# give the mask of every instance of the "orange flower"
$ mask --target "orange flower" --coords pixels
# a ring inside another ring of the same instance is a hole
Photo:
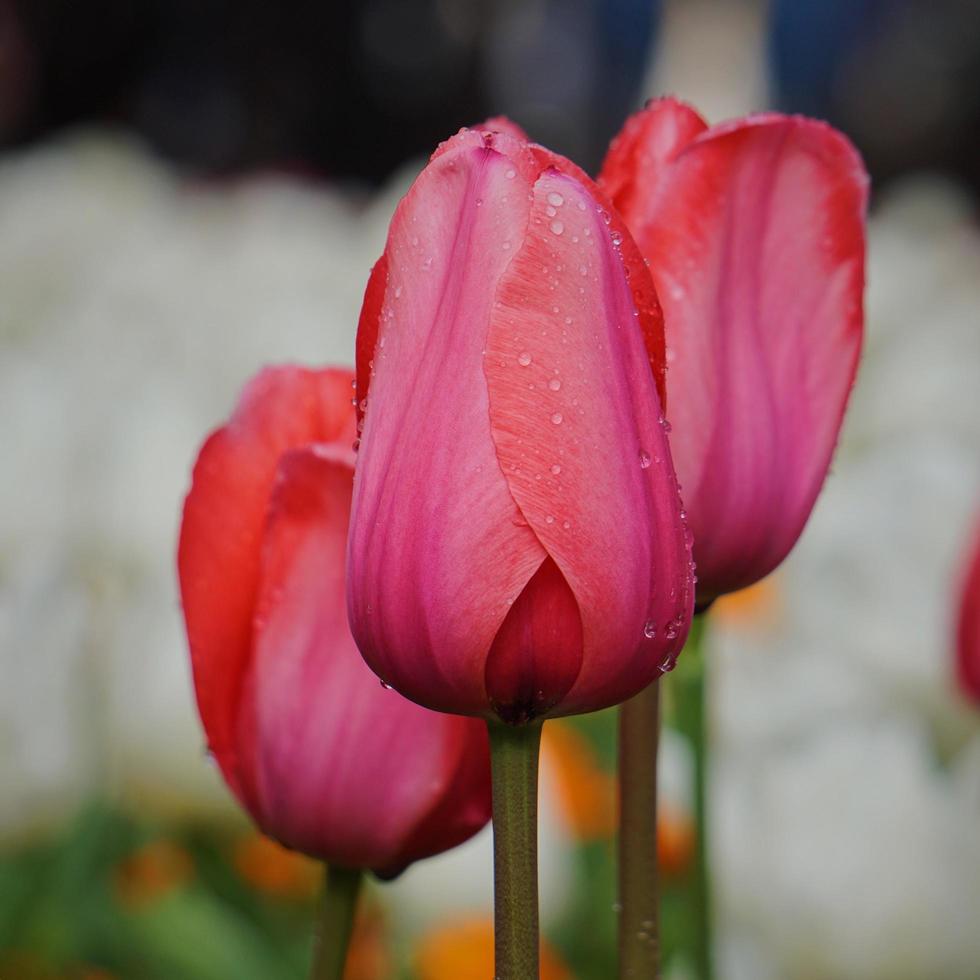
[[[290,850],[260,833],[251,833],[239,840],[234,851],[233,861],[239,875],[255,889],[277,898],[290,899],[311,899],[318,890],[321,878],[320,864],[298,852]]]
[[[657,835],[658,868],[665,877],[677,876],[685,872],[689,866],[695,850],[696,840],[694,823],[688,813],[662,801],[658,804]]]
[[[550,721],[543,729],[543,750],[556,774],[561,812],[568,830],[578,839],[585,841],[610,837],[615,832],[617,819],[616,780],[613,774],[603,769],[589,740],[572,725],[563,721]]]
[[[712,607],[712,618],[725,625],[753,629],[763,632],[772,631],[778,626],[782,611],[782,593],[776,575],[771,575],[751,586],[723,596],[716,600]]]
[[[419,980],[487,980],[493,973],[494,954],[493,925],[491,919],[476,918],[456,921],[427,933],[417,949],[415,965]],[[540,980],[573,980],[572,975],[558,957],[555,951],[542,938]]]
[[[165,840],[157,840],[146,844],[130,855],[116,867],[114,878],[115,891],[122,904],[132,908],[141,907],[159,899],[185,884],[193,875],[193,865],[189,854],[176,843]]]
[[[384,939],[384,921],[379,907],[371,901],[368,893],[360,902],[349,949],[344,974],[344,980],[387,980],[394,974]]]

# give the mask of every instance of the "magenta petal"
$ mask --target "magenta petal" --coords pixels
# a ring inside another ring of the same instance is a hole
[[[619,251],[619,233],[608,226],[601,208],[580,181],[550,169],[535,184],[530,225],[522,248],[499,285],[485,359],[493,433],[499,463],[520,510],[562,574],[578,604],[583,626],[584,656],[575,684],[557,707],[557,713],[591,710],[620,701],[646,686],[684,643],[693,599],[689,555],[659,402],[630,286]]]
[[[547,713],[567,695],[581,670],[583,651],[582,623],[575,597],[552,559],[547,558],[515,601],[495,637],[487,658],[486,671],[487,695],[496,714],[508,724],[520,724]]]
[[[396,211],[386,248],[387,278],[357,469],[348,556],[351,627],[366,660],[380,676],[411,698],[430,707],[476,714],[487,711],[483,661],[508,608],[546,556],[543,548],[521,516],[499,466],[490,430],[490,414],[483,360],[495,284],[521,245],[528,218],[528,183],[519,165],[487,146],[478,133],[467,132],[442,146]]]
[[[967,566],[960,595],[956,638],[957,644],[956,675],[963,693],[980,706],[980,524],[978,524],[971,540]]]
[[[347,627],[344,567],[352,472],[343,455],[325,446],[288,451],[281,459],[264,536],[260,588],[255,617],[255,652],[246,688],[252,702],[262,823],[288,845],[352,867],[390,868],[452,845],[478,828],[487,817],[485,793],[452,800],[480,812],[458,815],[459,829],[446,831],[451,821],[437,821],[438,843],[425,833],[430,813],[440,803],[464,762],[487,765],[481,723],[429,712],[385,689],[361,659]]]
[[[673,427],[672,450],[695,540],[700,603],[752,583],[772,570],[788,553],[804,526],[826,474],[857,365],[863,324],[864,230],[867,182],[859,157],[844,137],[824,124],[796,117],[761,115],[705,131],[667,162],[647,195],[640,179],[627,195],[626,184],[616,200],[649,262],[666,318],[669,414]]]

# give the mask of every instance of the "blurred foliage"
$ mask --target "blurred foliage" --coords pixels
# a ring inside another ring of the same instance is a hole
[[[307,974],[314,907],[320,880],[319,865],[254,833],[208,824],[167,824],[102,805],[91,805],[55,836],[0,853],[0,977],[7,980],[299,980]],[[558,763],[568,771],[560,780],[575,798],[569,826],[581,838],[573,851],[574,885],[563,914],[545,938],[576,980],[608,980],[615,962],[616,916],[615,840],[604,814],[615,791],[616,714],[608,711],[555,724]],[[690,817],[670,818],[661,813],[659,830],[663,884],[662,926],[666,965],[676,956],[693,963],[693,906],[696,890]],[[420,936],[412,949],[398,948],[386,931],[386,918],[397,915],[396,907],[385,908],[385,891],[382,885],[368,890],[360,911],[347,980],[441,980],[419,966],[418,950],[437,935]],[[470,922],[452,936],[453,979],[492,968],[484,934]]]

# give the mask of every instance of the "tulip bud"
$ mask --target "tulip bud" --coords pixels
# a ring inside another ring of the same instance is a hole
[[[665,313],[672,451],[695,542],[699,606],[760,579],[782,562],[802,531],[826,475],[856,371],[862,336],[867,177],[857,153],[845,138],[825,123],[766,113],[711,128],[688,106],[665,98],[630,118],[609,149],[600,180],[633,234],[651,270]]]
[[[413,860],[448,849],[477,832],[489,819],[489,762],[485,727],[477,721],[432,713],[381,687],[360,657],[348,628],[345,601],[345,552],[353,473],[354,418],[350,372],[334,369],[314,371],[286,367],[264,370],[248,385],[230,421],[211,435],[200,452],[184,511],[177,559],[198,704],[210,749],[231,789],[262,830],[282,843],[339,866],[396,874]]]
[[[956,639],[956,675],[961,689],[966,696],[980,706],[980,524],[971,539],[971,548],[960,597]]]
[[[426,707],[519,723],[535,718],[593,710],[627,699],[672,665],[688,629],[693,599],[690,554],[661,413],[662,323],[650,276],[622,223],[590,180],[566,160],[506,132],[465,130],[441,146],[394,213],[384,254],[371,273],[358,330],[358,398],[364,411],[350,532],[348,596],[352,631],[367,662],[388,683]]]

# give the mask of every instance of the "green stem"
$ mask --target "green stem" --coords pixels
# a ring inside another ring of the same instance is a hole
[[[620,815],[619,852],[619,977],[648,980],[659,976],[659,916],[656,825],[657,799],[657,751],[660,723],[660,685],[659,680],[621,706],[619,727]]]
[[[353,928],[356,905],[363,874],[360,869],[348,869],[334,866],[326,868],[325,882],[315,938],[313,959],[310,980],[342,980],[348,949]]]
[[[702,613],[695,616],[688,642],[671,679],[671,688],[675,698],[676,728],[688,741],[693,751],[694,771],[694,799],[696,830],[695,870],[692,890],[694,927],[696,936],[695,957],[699,980],[713,980],[712,948],[713,940],[710,881],[708,860],[709,842],[707,791],[709,744],[706,705],[706,658],[702,655],[706,615]]]
[[[537,876],[537,776],[542,723],[514,726],[488,722],[491,752],[494,861],[494,884],[495,980],[539,980],[539,944]]]

